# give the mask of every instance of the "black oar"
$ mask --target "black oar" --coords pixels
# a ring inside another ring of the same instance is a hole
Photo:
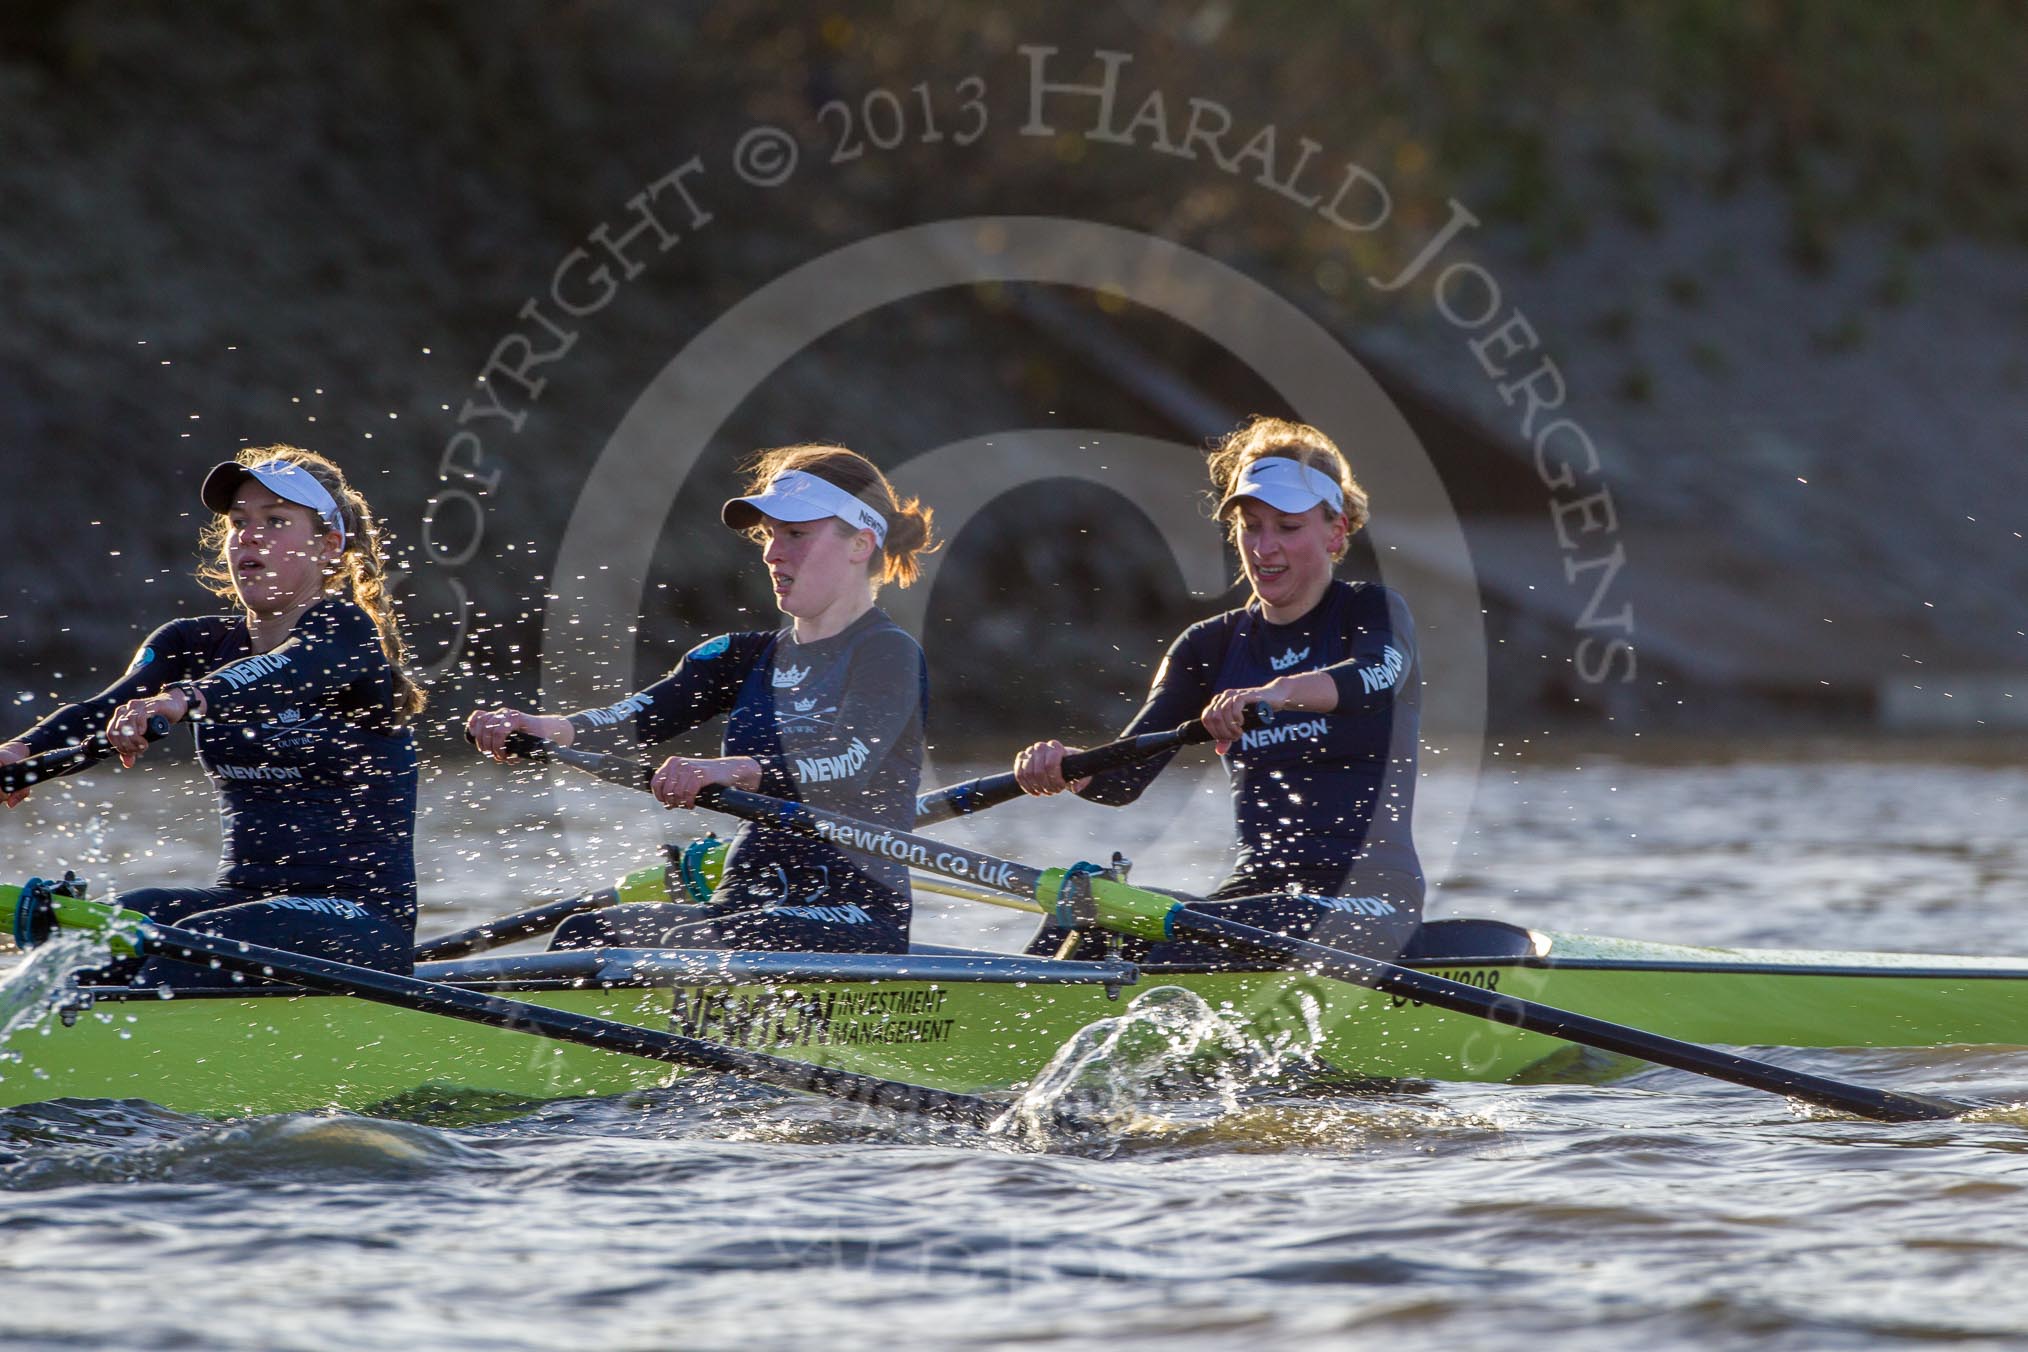
[[[618,904],[668,901],[681,897],[698,902],[710,893],[717,854],[723,847],[713,836],[684,846],[664,845],[668,862],[634,870],[612,885],[535,906],[455,932],[418,941],[415,950],[416,961],[436,961],[472,955],[552,931],[571,916]]]
[[[15,793],[41,782],[84,769],[115,754],[105,734],[101,732],[81,743],[51,751],[0,767],[0,794]],[[144,735],[151,743],[167,735],[170,725],[166,718],[157,714],[148,721]]]
[[[1064,781],[1072,782],[1189,745],[1207,743],[1214,739],[1200,721],[1194,720],[1171,730],[1145,733],[1067,755],[1061,764]],[[918,828],[991,808],[1024,795],[1012,771],[981,777],[931,791],[917,798],[916,824]],[[1267,724],[1274,712],[1265,702],[1252,705],[1246,712],[1244,726],[1250,730]]]
[[[567,764],[624,787],[649,792],[655,768],[647,762],[609,753],[594,752],[551,742],[517,731],[506,738],[504,749],[508,755],[535,761],[549,760]],[[466,738],[468,742],[473,739],[468,731]]]
[[[619,903],[621,899],[621,887],[614,886],[556,900],[461,930],[417,941],[413,954],[416,962],[448,960],[484,952],[552,931],[565,920],[575,915]]]
[[[29,912],[16,920],[17,930],[31,945],[45,940],[54,927],[96,930],[135,955],[215,962],[222,968],[257,977],[280,977],[297,986],[694,1068],[732,1074],[772,1086],[983,1127],[995,1121],[1005,1109],[985,1099],[802,1062],[447,985],[153,923],[104,902],[54,895],[45,888],[24,890],[19,905]]]
[[[1214,740],[1200,721],[1192,720],[1173,729],[1140,734],[1065,756],[1061,767],[1065,781],[1074,781],[1184,747]],[[625,787],[646,788],[652,780],[653,768],[649,763],[614,754],[594,752],[548,742],[525,733],[514,733],[505,742],[506,753],[526,759],[546,759],[568,764]],[[1012,771],[972,779],[926,793],[917,798],[916,826],[921,827],[988,809],[1024,795]],[[1242,724],[1248,731],[1265,725],[1273,719],[1273,710],[1263,702],[1248,707]]]
[[[628,900],[624,883],[621,889],[606,888],[547,903],[450,934],[417,943],[417,961],[448,959],[485,951],[548,932],[571,916]],[[1194,720],[1171,730],[1140,734],[1066,756],[1062,766],[1065,781],[1074,781],[1175,749],[1213,740],[1201,722]],[[508,754],[526,759],[560,761],[626,787],[645,788],[652,779],[652,765],[623,756],[556,745],[518,732],[505,743]],[[981,811],[1023,796],[1013,772],[1004,772],[947,786],[918,797],[916,825],[920,827]],[[1249,707],[1243,725],[1250,730],[1270,722],[1273,712],[1264,702]],[[669,886],[660,896],[632,898],[639,900],[664,900],[674,889]]]
[[[1494,992],[1364,956],[1273,933],[1191,908],[1175,898],[1071,870],[1042,870],[944,842],[811,809],[805,805],[731,789],[712,788],[699,795],[699,805],[819,839],[848,850],[1051,904],[1067,885],[1078,892],[1088,919],[1110,930],[1154,940],[1182,937],[1204,938],[1231,950],[1464,1014],[1878,1120],[1907,1121],[1950,1119],[1977,1105],[1858,1086]]]
[[[1497,994],[1376,959],[1267,931],[1179,904],[1169,930],[1176,936],[1200,938],[1245,955],[1269,958],[1291,967],[1480,1017],[1503,1024],[1874,1119],[1886,1121],[1948,1120],[1974,1109],[1977,1105],[1856,1085],[1506,995]]]

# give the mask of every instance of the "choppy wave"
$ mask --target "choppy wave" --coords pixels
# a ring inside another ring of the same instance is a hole
[[[85,1185],[154,1182],[249,1184],[319,1180],[404,1181],[444,1171],[486,1168],[494,1157],[480,1145],[418,1123],[344,1115],[287,1115],[220,1124],[137,1101],[59,1101],[0,1110],[0,1190],[24,1191]]]

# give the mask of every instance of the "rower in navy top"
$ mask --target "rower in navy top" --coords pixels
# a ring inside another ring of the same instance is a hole
[[[765,452],[755,460],[749,494],[724,505],[724,523],[762,544],[778,607],[793,621],[780,631],[724,634],[693,648],[664,679],[610,707],[545,717],[507,708],[472,714],[467,727],[476,745],[499,758],[508,736],[519,731],[564,745],[651,746],[726,714],[721,758],[670,757],[653,777],[656,796],[669,807],[690,807],[705,786],[728,785],[912,829],[924,740],[928,673],[920,645],[873,604],[881,584],[911,584],[930,541],[930,512],[914,500],[902,501],[876,466],[843,447],[804,444]],[[749,821],[734,835],[717,888],[706,905],[636,904],[574,917],[559,928],[554,946],[728,947],[830,951],[906,952],[911,908],[906,869]]]
[[[1398,954],[1420,924],[1425,884],[1410,832],[1417,768],[1421,679],[1412,621],[1402,598],[1382,585],[1335,580],[1331,571],[1369,515],[1367,498],[1335,444],[1314,427],[1262,416],[1224,437],[1209,463],[1221,521],[1226,522],[1254,595],[1248,605],[1194,625],[1173,643],[1125,737],[1202,717],[1228,767],[1238,843],[1236,864],[1211,895],[1221,912],[1251,924],[1377,955]],[[1016,758],[1016,778],[1027,792],[1047,795],[1071,788],[1087,799],[1116,806],[1132,803],[1174,755],[1170,753],[1069,786],[1062,778],[1063,743],[1048,740],[1028,747]],[[1163,944],[1141,958],[1177,961],[1207,956],[1199,945]],[[1243,711],[1259,702],[1277,711],[1269,725],[1244,730]]]
[[[724,757],[753,762],[757,775],[706,767],[707,783],[728,783],[866,820],[911,827],[923,749],[928,672],[920,645],[876,607],[869,607],[835,636],[798,642],[793,625],[777,631],[724,634],[692,649],[668,676],[616,705],[570,715],[574,745],[624,747],[658,744],[725,713]],[[910,907],[906,866],[850,855],[830,845],[750,822],[742,825],[727,853],[714,906],[768,911],[819,925],[768,926],[784,933],[783,945],[742,943],[737,946],[838,948],[843,941],[873,951],[904,951]],[[813,943],[788,942],[790,930]]]
[[[248,450],[208,474],[200,497],[218,515],[205,533],[203,581],[220,595],[238,600],[240,613],[170,621],[149,635],[120,679],[91,699],[58,710],[0,751],[0,764],[84,741],[102,729],[128,765],[147,749],[142,730],[153,716],[193,723],[200,763],[218,790],[223,843],[218,874],[211,887],[142,889],[121,895],[122,904],[164,923],[396,971],[410,968],[417,903],[413,851],[417,764],[409,720],[422,708],[423,694],[403,670],[404,650],[385,595],[383,560],[371,511],[331,461],[299,448],[274,446]],[[156,958],[141,968],[137,980],[218,985],[229,978]]]

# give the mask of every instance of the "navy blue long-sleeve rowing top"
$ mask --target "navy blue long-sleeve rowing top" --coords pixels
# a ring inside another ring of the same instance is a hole
[[[1412,619],[1400,596],[1381,585],[1334,580],[1317,606],[1291,624],[1269,623],[1256,603],[1192,625],[1172,644],[1145,703],[1122,735],[1172,728],[1195,718],[1220,691],[1256,687],[1291,672],[1326,671],[1338,687],[1338,706],[1329,715],[1284,710],[1268,726],[1247,732],[1226,753],[1239,853],[1231,874],[1216,891],[1221,897],[1278,890],[1292,884],[1305,891],[1340,895],[1362,877],[1384,874],[1413,880],[1419,894],[1422,874],[1411,835],[1419,737],[1420,673]],[[1131,803],[1173,758],[1173,752],[1095,777],[1081,796],[1110,805]]]
[[[792,630],[723,634],[692,649],[665,678],[612,706],[570,714],[578,746],[654,746],[722,714],[728,715],[721,754],[754,758],[763,769],[759,792],[904,830],[912,829],[922,761],[928,692],[927,665],[919,643],[876,607],[831,638],[812,643],[796,643]],[[773,904],[858,905],[906,933],[911,909],[906,867],[893,861],[871,860],[773,828],[748,822],[734,836],[713,906],[736,910]]]
[[[319,601],[300,617],[288,638],[269,652],[254,654],[243,615],[215,615],[171,621],[150,634],[123,676],[98,695],[57,710],[21,737],[37,753],[77,744],[104,730],[113,709],[127,700],[152,695],[171,682],[193,680],[205,697],[206,717],[193,724],[199,761],[218,791],[222,844],[217,882],[280,895],[341,897],[369,906],[412,930],[416,913],[414,846],[418,762],[412,733],[397,713],[394,669],[384,655],[371,616],[349,600],[333,597]]]

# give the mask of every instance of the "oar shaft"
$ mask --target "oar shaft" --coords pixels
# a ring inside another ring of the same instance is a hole
[[[14,793],[44,781],[84,769],[114,754],[107,736],[102,732],[76,745],[51,751],[0,767],[0,793]],[[167,735],[170,725],[165,717],[156,715],[150,718],[145,733],[147,740],[156,741]]]
[[[1070,783],[1189,745],[1209,742],[1213,738],[1200,721],[1194,720],[1172,729],[1139,734],[1065,756],[1061,766],[1063,779]],[[969,780],[919,796],[915,824],[920,827],[975,813],[1021,797],[1024,792],[1011,771]],[[1251,730],[1271,721],[1274,711],[1264,703],[1257,703],[1247,709],[1243,726]]]
[[[1221,947],[1456,1012],[1757,1089],[1774,1091],[1817,1105],[1878,1120],[1909,1121],[1949,1119],[1969,1110],[1969,1105],[1853,1085],[1559,1009],[1299,939],[1276,934],[1184,906],[1170,914],[1173,934],[1209,940]]]
[[[986,1099],[806,1063],[451,986],[167,926],[148,924],[135,927],[132,937],[139,952],[176,959],[209,959],[226,969],[260,977],[278,977],[307,988],[693,1068],[733,1074],[777,1087],[978,1126],[991,1125],[1002,1109]]]
[[[645,791],[651,789],[654,767],[649,763],[610,753],[595,752],[549,742],[525,733],[513,733],[507,739],[504,748],[508,754],[536,761],[548,760],[567,764],[624,787]]]
[[[1045,877],[1042,870],[948,842],[817,811],[803,804],[731,788],[711,787],[698,794],[697,805],[826,842],[852,852],[899,862],[909,867],[1020,896],[1032,896]]]
[[[607,888],[558,900],[459,931],[418,942],[415,949],[415,961],[437,961],[462,957],[508,945],[552,930],[563,921],[575,915],[615,904],[620,900],[618,888]]]
[[[1032,901],[993,893],[983,889],[966,886],[931,876],[917,875],[911,878],[911,889],[916,892],[926,892],[963,899],[983,904],[1031,914],[1047,914],[1047,909]]]
[[[1273,933],[1194,909],[1173,899],[1109,881],[1094,881],[1099,920],[1107,928],[1144,937],[1198,937],[1288,966],[1492,1021],[1879,1120],[1908,1121],[1949,1119],[1971,1110],[1973,1105],[1852,1085],[1479,988],[1352,953]],[[811,810],[806,806],[734,790],[709,790],[699,804],[824,840],[846,849],[904,862],[913,868],[1043,901],[1042,888],[1053,880],[1043,871],[985,854]]]
[[[1201,723],[1194,721],[1175,729],[1147,733],[1065,756],[1062,765],[1063,778],[1069,783],[1187,745],[1210,740]],[[975,779],[924,794],[917,799],[916,825],[925,826],[983,811],[1024,795],[1014,773],[1009,771]]]

